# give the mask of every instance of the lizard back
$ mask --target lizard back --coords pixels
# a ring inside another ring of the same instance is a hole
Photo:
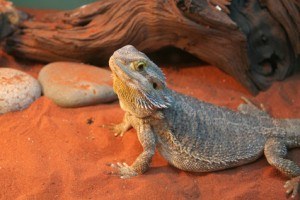
[[[255,160],[263,154],[264,145],[266,141],[267,135],[274,131],[274,125],[271,118],[264,116],[257,116],[244,114],[221,107],[217,107],[190,97],[171,91],[174,100],[174,104],[163,111],[166,123],[163,127],[159,126],[154,128],[158,135],[158,148],[164,157],[172,164],[182,169],[186,168],[191,169],[191,164],[195,163],[199,166],[194,166],[194,171],[212,171],[248,163]],[[185,153],[177,156],[178,152],[186,152]]]

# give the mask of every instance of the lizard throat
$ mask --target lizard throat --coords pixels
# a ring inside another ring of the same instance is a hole
[[[117,95],[118,95],[120,102],[121,100],[122,105],[126,107],[125,110],[129,109],[130,110],[141,109],[150,111],[155,109],[155,106],[151,104],[151,102],[147,100],[147,98],[140,92],[136,89],[131,87],[126,84],[115,74],[113,76],[113,88]]]

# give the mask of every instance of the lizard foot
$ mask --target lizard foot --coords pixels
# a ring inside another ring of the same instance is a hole
[[[133,177],[138,175],[138,173],[137,172],[133,170],[133,168],[125,163],[123,163],[117,162],[116,164],[110,163],[107,165],[115,169],[116,171],[108,173],[111,175],[116,175],[121,177],[119,178],[125,179]]]
[[[124,127],[122,123],[120,124],[113,124],[105,125],[105,128],[107,128],[112,132],[113,132],[115,137],[119,137],[117,136],[123,137],[123,136],[127,130],[124,130]]]
[[[260,109],[261,111],[266,112],[267,112],[267,111],[265,107],[261,102],[260,107],[261,108],[256,107],[249,99],[243,96],[240,98],[248,105],[254,108]]]
[[[299,191],[297,190],[299,190],[300,180],[300,176],[296,177],[295,177],[285,183],[284,188],[286,189],[286,193],[287,195],[291,194],[291,198],[295,198]]]
[[[263,104],[260,104],[260,107],[258,107],[251,102],[250,100],[245,97],[241,97],[241,98],[245,103],[240,104],[237,109],[242,113],[245,114],[260,116],[269,116]]]
[[[123,137],[123,136],[127,130],[124,130],[124,126],[122,123],[120,124],[111,125],[111,131],[114,132],[114,136],[119,137],[117,136]]]

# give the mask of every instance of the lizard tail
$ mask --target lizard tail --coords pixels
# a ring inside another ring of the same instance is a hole
[[[280,129],[284,128],[285,132],[285,139],[286,137],[288,141],[287,142],[289,147],[292,148],[296,147],[300,147],[300,119],[282,119],[277,121],[277,124]]]

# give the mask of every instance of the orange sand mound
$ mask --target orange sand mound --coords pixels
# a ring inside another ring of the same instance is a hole
[[[268,199],[285,199],[285,191],[283,187],[286,178],[268,164],[264,158],[260,159],[256,162],[245,166],[213,173],[189,173],[171,167],[158,153],[155,154],[150,170],[143,175],[127,180],[123,180],[117,177],[106,175],[105,171],[111,171],[105,163],[120,161],[132,163],[142,150],[134,130],[129,131],[123,138],[117,138],[101,125],[121,122],[123,113],[117,102],[110,104],[68,109],[58,107],[45,97],[41,97],[27,109],[23,111],[0,115],[0,186],[0,199],[161,199],[247,199],[251,200]],[[194,96],[205,101],[235,109],[241,101],[240,96],[246,96],[250,98],[256,103],[263,103],[269,112],[275,117],[295,117],[300,118],[300,74],[294,76],[283,82],[274,84],[271,89],[254,98],[235,80],[214,67],[208,66],[193,66],[175,70],[171,68],[162,68],[166,74],[169,87],[181,92]],[[36,77],[42,65],[24,64],[17,63],[1,52],[0,57],[0,67],[10,66],[24,71]],[[290,156],[300,164],[300,149],[292,151]]]

